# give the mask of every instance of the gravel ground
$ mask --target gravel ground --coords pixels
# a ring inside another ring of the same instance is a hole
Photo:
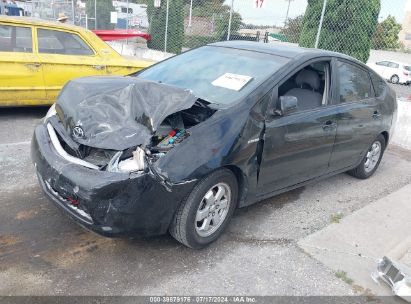
[[[149,239],[108,239],[84,230],[64,215],[45,198],[37,183],[33,167],[29,158],[29,142],[34,125],[40,121],[46,110],[39,108],[23,108],[19,109],[2,109],[0,116],[0,295],[156,295],[161,294],[178,295],[351,295],[356,293],[351,287],[336,277],[334,273],[302,251],[297,244],[300,239],[328,225],[334,215],[344,216],[394,191],[411,182],[411,156],[409,151],[392,146],[388,149],[379,169],[371,179],[361,181],[344,174],[333,177],[313,185],[295,190],[243,209],[237,210],[227,232],[215,243],[202,251],[195,251],[184,247],[167,235]]]

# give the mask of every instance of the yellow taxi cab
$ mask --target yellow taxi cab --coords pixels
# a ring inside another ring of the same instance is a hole
[[[58,94],[67,81],[78,77],[96,75],[127,75],[138,71],[152,64],[151,62],[125,58],[118,53],[89,30],[72,25],[23,17],[0,16],[0,107],[7,106],[44,105],[53,104]]]

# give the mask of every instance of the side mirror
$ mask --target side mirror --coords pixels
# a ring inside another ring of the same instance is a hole
[[[293,96],[280,96],[279,101],[280,99],[280,107],[281,115],[285,115],[296,111],[297,109],[298,101],[297,97]]]

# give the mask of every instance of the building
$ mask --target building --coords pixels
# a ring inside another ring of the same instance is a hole
[[[402,24],[402,29],[399,35],[400,40],[403,44],[406,49],[411,49],[411,0],[408,0],[405,7],[405,16],[404,20]]]

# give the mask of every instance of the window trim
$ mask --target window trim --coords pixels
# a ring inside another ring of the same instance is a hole
[[[3,22],[0,22],[0,26],[7,26],[14,27],[27,28],[31,30],[31,41],[32,47],[31,52],[21,52],[9,51],[11,52],[4,51],[0,51],[0,53],[15,54],[35,54],[35,41],[34,30],[33,26],[24,24],[19,24]]]
[[[36,34],[36,49],[38,54],[41,55],[51,55],[72,56],[83,56],[89,58],[94,57],[98,57],[98,53],[95,49],[83,35],[79,32],[68,30],[61,29],[57,28],[40,26],[36,26],[34,29]],[[39,29],[53,31],[57,31],[66,33],[74,35],[77,35],[90,49],[93,53],[92,55],[86,55],[66,54],[60,54],[46,53],[40,52],[39,46],[38,35],[38,31]]]

